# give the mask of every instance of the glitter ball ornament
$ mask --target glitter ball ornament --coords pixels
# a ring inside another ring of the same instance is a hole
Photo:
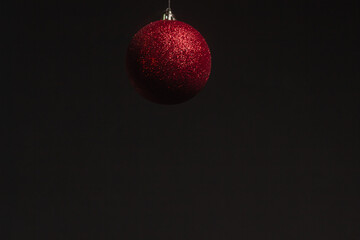
[[[191,26],[183,22],[175,20],[170,9],[168,9],[162,20],[153,22],[140,29],[134,36],[128,48],[126,62],[127,66],[127,70],[133,85],[139,94],[151,101],[162,104],[177,104],[188,100],[197,94],[205,85],[209,77],[211,68],[211,56],[209,48],[205,40],[199,32]]]

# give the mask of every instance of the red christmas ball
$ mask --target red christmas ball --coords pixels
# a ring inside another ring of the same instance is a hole
[[[191,26],[183,22],[175,20],[161,20],[150,23],[138,31],[134,36],[128,48],[126,63],[129,76],[134,87],[142,96],[153,102],[164,104],[177,104],[188,100],[197,94],[205,85],[209,77],[211,69],[211,56],[209,48],[205,40],[199,32]]]

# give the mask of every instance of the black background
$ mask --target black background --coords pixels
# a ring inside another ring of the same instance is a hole
[[[166,1],[48,1],[40,2],[14,2],[4,9],[6,38],[10,42],[1,48],[12,51],[3,70],[12,77],[1,79],[11,83],[3,97],[5,123],[1,125],[5,141],[1,170],[2,183],[0,229],[1,239],[218,239],[360,239],[360,146],[359,49],[360,5],[358,1],[269,1],[259,0],[229,1],[205,1],[173,0],[172,7],[177,19],[189,23],[201,32],[207,41],[212,53],[212,73],[207,85],[195,98],[183,104],[171,106],[153,104],[140,97],[131,86],[125,71],[125,52],[133,34],[146,24],[159,19],[167,5]]]

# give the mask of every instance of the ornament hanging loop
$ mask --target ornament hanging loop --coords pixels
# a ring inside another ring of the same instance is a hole
[[[163,15],[162,20],[176,20],[174,15],[173,14],[170,8],[171,7],[167,8],[164,14]]]

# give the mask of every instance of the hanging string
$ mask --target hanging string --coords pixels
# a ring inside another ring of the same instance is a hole
[[[171,9],[170,0],[168,0],[168,8]]]

